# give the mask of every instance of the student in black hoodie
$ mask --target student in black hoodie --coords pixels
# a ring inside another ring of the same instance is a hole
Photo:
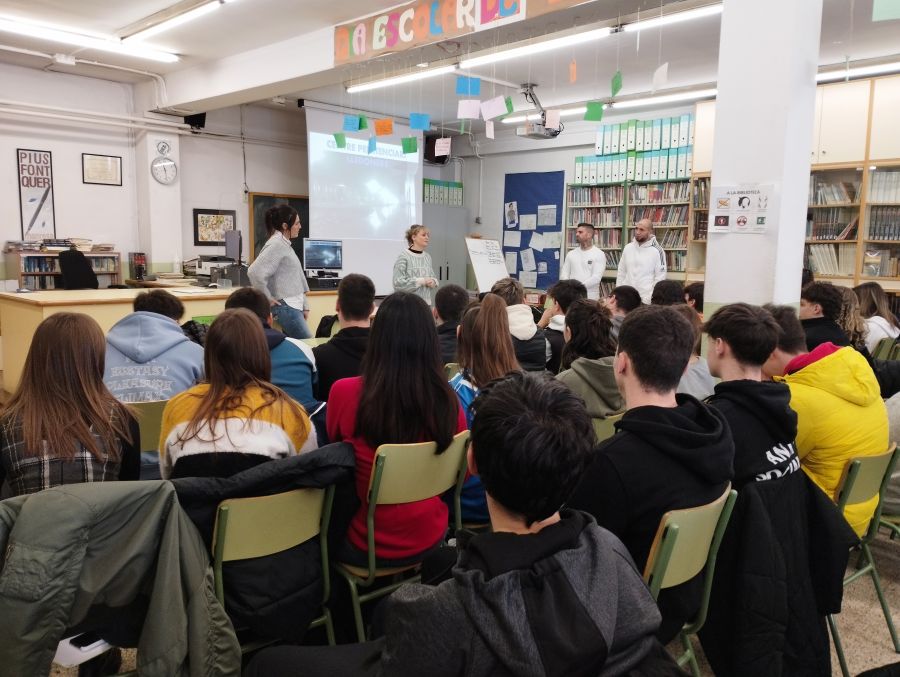
[[[598,448],[568,506],[594,514],[599,524],[616,534],[627,547],[640,571],[644,569],[661,517],[669,510],[688,508],[709,503],[721,496],[733,474],[734,447],[728,425],[722,414],[688,395],[676,394],[676,389],[692,353],[695,332],[685,318],[669,306],[646,306],[627,314],[619,333],[619,349],[614,362],[617,385],[624,396],[627,412],[616,425],[617,433]],[[698,610],[702,592],[701,579],[697,577],[681,585],[661,591],[658,602],[664,620],[657,635],[666,644]]]
[[[336,308],[341,328],[327,343],[317,346],[313,350],[319,375],[316,397],[326,402],[331,388],[336,380],[360,375],[360,364],[367,347],[372,315],[374,311],[375,288],[371,279],[364,275],[353,273],[343,278],[339,284]]]
[[[437,324],[437,330],[441,352],[441,358],[444,364],[456,362],[457,342],[457,332],[463,313],[470,301],[469,293],[463,288],[454,284],[449,284],[440,288],[435,294],[432,312]]]
[[[820,344],[829,342],[839,346],[849,346],[850,342],[846,334],[836,321],[840,313],[843,302],[842,294],[840,290],[832,284],[827,282],[811,282],[802,289],[798,315],[801,321],[806,337],[807,348],[810,352]]]
[[[561,357],[565,343],[564,333],[565,323],[565,316],[569,308],[574,301],[587,298],[587,289],[579,280],[565,279],[558,282],[548,289],[547,294],[553,304],[546,309],[541,319],[536,325],[543,330],[551,349],[551,356],[546,365],[547,370],[554,375],[560,372]]]
[[[744,303],[736,303],[719,308],[703,327],[709,338],[708,363],[712,375],[722,379],[707,402],[722,413],[731,428],[735,446],[734,469],[734,487],[740,490],[746,482],[774,479],[800,470],[800,462],[796,452],[797,415],[790,407],[790,391],[786,384],[762,380],[762,366],[776,347],[780,328],[768,310]]]

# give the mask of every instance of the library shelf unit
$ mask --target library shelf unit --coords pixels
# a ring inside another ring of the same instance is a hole
[[[61,288],[58,256],[59,252],[23,250],[6,252],[6,270],[10,273],[15,270],[18,287],[34,290],[49,290]],[[85,254],[98,278],[99,286],[103,288],[113,284],[121,284],[121,255],[117,252],[93,252]]]
[[[864,235],[858,267],[860,281],[878,281],[886,290],[900,292],[900,160],[895,162],[875,163],[868,167],[867,174],[868,179],[864,198]]]
[[[702,281],[705,275],[707,234],[708,225],[710,186],[711,178],[708,172],[695,173],[691,178],[691,199],[690,222],[691,226],[688,247],[686,281]]]
[[[820,279],[829,279],[838,283],[853,280],[857,264],[861,200],[863,192],[865,175],[863,167],[858,165],[833,166],[813,169],[810,173],[804,259],[805,265]]]
[[[633,224],[648,217],[654,226],[654,234],[658,242],[665,252],[668,279],[684,280],[687,267],[688,243],[690,226],[689,217],[691,200],[690,193],[691,186],[689,178],[679,178],[665,181],[649,182],[634,182],[629,184],[626,223],[629,224],[627,242],[632,240]]]

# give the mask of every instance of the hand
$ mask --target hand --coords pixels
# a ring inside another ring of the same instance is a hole
[[[273,307],[277,306],[279,303],[277,299],[272,299],[270,302],[270,306]]]
[[[431,277],[426,279],[426,283],[428,287],[433,288],[437,286],[438,286],[438,282],[435,278]]]
[[[555,315],[554,310],[552,306],[550,308],[546,308],[537,324],[538,328],[545,328],[549,325],[551,318]]]
[[[303,312],[304,320],[308,320],[309,315],[310,311],[308,310],[303,310]]]

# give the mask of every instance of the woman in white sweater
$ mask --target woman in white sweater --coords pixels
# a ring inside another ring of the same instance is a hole
[[[404,291],[414,293],[423,299],[429,306],[433,306],[434,293],[438,283],[433,268],[431,257],[425,250],[429,244],[430,232],[424,225],[412,225],[405,234],[409,246],[406,251],[401,252],[394,264],[393,273],[393,287],[395,291]]]
[[[854,288],[854,292],[859,300],[860,312],[865,319],[867,330],[865,341],[868,352],[873,353],[879,342],[886,337],[894,339],[900,336],[900,328],[894,315],[891,311],[886,294],[877,282],[866,282]]]

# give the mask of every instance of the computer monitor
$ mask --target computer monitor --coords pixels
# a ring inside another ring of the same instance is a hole
[[[323,240],[305,239],[303,244],[304,260],[304,266],[307,271],[314,270],[336,270],[338,271],[342,269],[342,241],[338,240]]]
[[[225,238],[225,256],[232,259],[234,263],[240,264],[241,260],[242,239],[241,230],[229,230],[224,232]]]

